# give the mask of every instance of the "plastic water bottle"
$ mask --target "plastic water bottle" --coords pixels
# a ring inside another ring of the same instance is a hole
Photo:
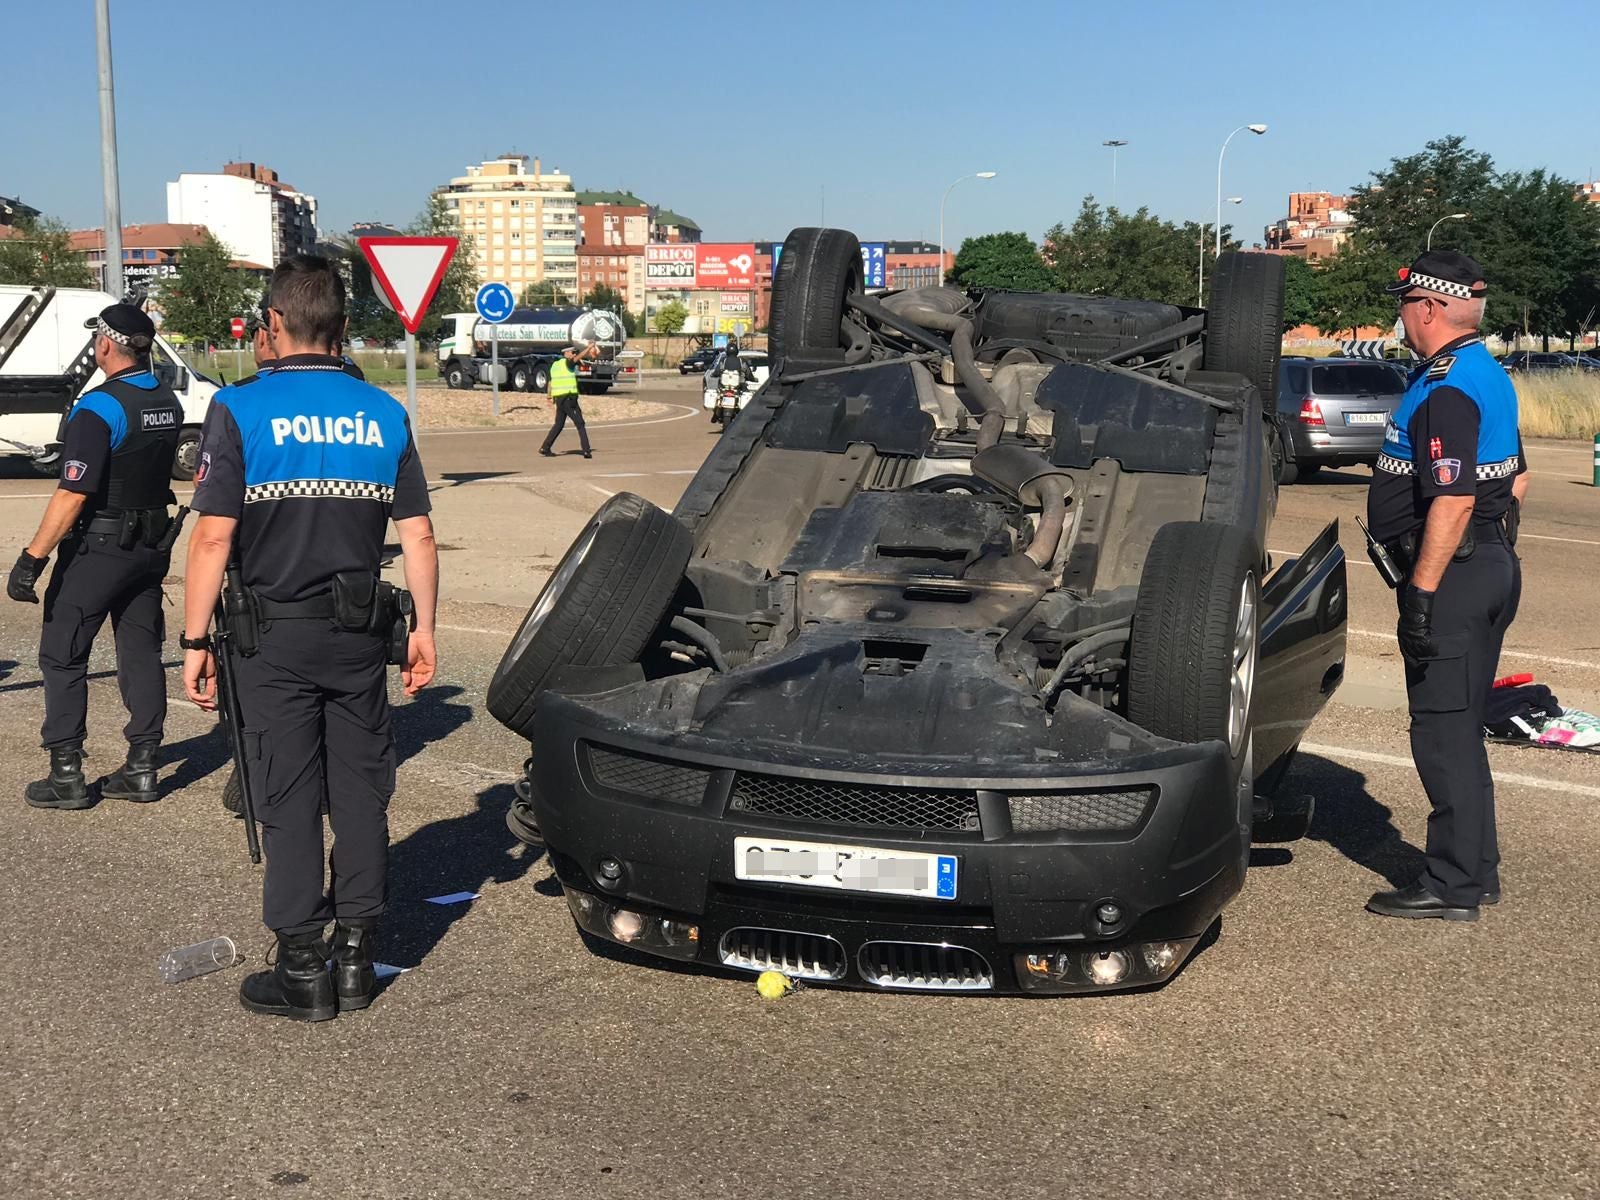
[[[227,936],[218,936],[200,943],[168,950],[158,958],[157,970],[165,983],[178,983],[207,973],[234,965],[239,959],[235,943]]]

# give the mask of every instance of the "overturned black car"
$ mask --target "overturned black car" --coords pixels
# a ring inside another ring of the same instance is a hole
[[[838,229],[798,229],[786,240],[774,288],[771,378],[718,443],[671,515],[626,493],[607,501],[560,563],[507,651],[489,691],[490,711],[533,745],[512,829],[546,845],[578,926],[588,935],[685,962],[875,989],[1073,993],[1150,986],[1173,976],[1243,884],[1252,840],[1303,835],[1309,810],[1274,799],[1302,733],[1342,678],[1346,621],[1345,565],[1335,526],[1269,574],[1265,536],[1275,505],[1263,416],[1273,411],[1282,310],[1282,262],[1269,255],[1223,255],[1210,311],[1103,297],[927,289],[866,295],[856,237]]]

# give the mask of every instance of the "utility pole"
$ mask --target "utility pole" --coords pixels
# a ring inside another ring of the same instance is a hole
[[[121,300],[124,292],[122,233],[109,10],[109,0],[96,0],[96,27],[98,52],[99,102],[101,137],[101,156],[105,213],[103,287],[116,300]]]

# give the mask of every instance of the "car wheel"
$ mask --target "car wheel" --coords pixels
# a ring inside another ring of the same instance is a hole
[[[458,363],[452,363],[448,369],[445,378],[447,386],[452,389],[462,390],[471,388],[473,382],[463,367]]]
[[[171,469],[171,477],[178,481],[189,481],[194,479],[198,465],[201,434],[199,428],[187,427],[181,430]]]
[[[1160,527],[1152,544],[1139,586],[1128,653],[1128,718],[1152,733],[1181,742],[1224,740],[1235,763],[1241,761],[1249,736],[1259,644],[1259,583],[1255,542],[1244,528],[1209,522],[1172,522]]]
[[[541,393],[548,393],[550,375],[548,366],[541,365],[535,369],[533,376],[533,391]]]
[[[531,382],[531,374],[525,365],[519,365],[512,374],[511,383],[513,390],[520,392],[529,392]]]
[[[530,739],[536,702],[556,668],[571,666],[615,666],[635,661],[665,613],[680,582],[692,550],[692,534],[672,516],[637,495],[622,493],[605,502],[569,549],[537,597],[505,653],[487,690],[487,708],[502,724]]]
[[[846,348],[852,343],[842,328],[846,296],[864,292],[860,245],[854,234],[838,229],[802,228],[793,230],[784,244],[773,286],[769,344],[775,374],[787,368],[805,369],[844,365]]]
[[[1299,465],[1287,455],[1283,432],[1275,421],[1268,423],[1268,440],[1271,466],[1275,480],[1280,487],[1294,484],[1299,476]]]
[[[1309,482],[1317,478],[1323,468],[1322,464],[1314,462],[1305,462],[1297,464],[1297,479],[1301,482]]]
[[[1268,413],[1275,409],[1283,327],[1285,269],[1281,257],[1262,253],[1227,252],[1218,258],[1212,281],[1212,300],[1207,317],[1204,359],[1205,370],[1232,372],[1244,375],[1256,385]]]

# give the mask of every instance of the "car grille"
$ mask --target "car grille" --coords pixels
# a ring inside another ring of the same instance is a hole
[[[738,775],[729,808],[734,811],[822,824],[836,824],[889,828],[928,829],[973,833],[981,831],[976,793],[971,790],[946,791],[857,784],[752,774]]]
[[[775,970],[793,978],[827,980],[839,980],[847,970],[847,957],[841,943],[829,936],[752,927],[737,927],[726,932],[719,943],[719,958],[724,965],[743,970],[758,971]]]
[[[659,760],[589,744],[586,748],[590,774],[595,782],[605,787],[645,798],[678,805],[700,806],[712,771],[707,769]]]
[[[888,989],[957,991],[980,991],[992,989],[994,982],[993,973],[987,961],[978,953],[957,945],[880,942],[868,942],[861,948],[858,958],[859,971],[866,982]]]
[[[1072,832],[1077,833],[1120,832],[1135,829],[1141,824],[1152,805],[1156,794],[1154,787],[1115,791],[1012,794],[1008,800],[1013,830],[1017,832]]]

